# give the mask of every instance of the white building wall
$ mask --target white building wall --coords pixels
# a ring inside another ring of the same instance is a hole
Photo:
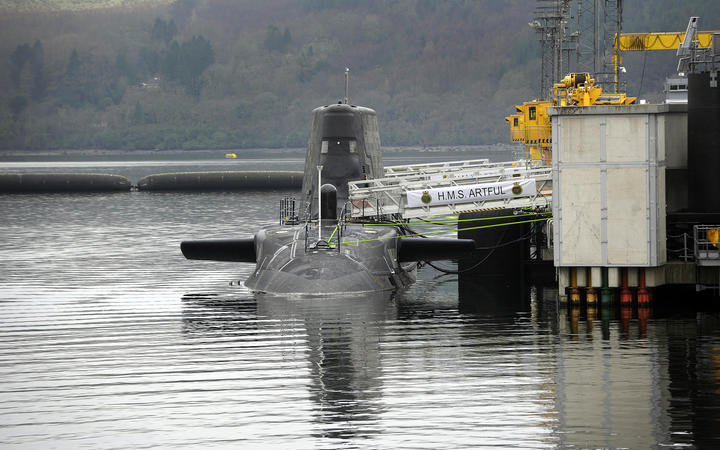
[[[680,115],[674,114],[671,121],[666,119],[668,105],[634,105],[630,106],[604,106],[551,108],[553,128],[553,173],[554,257],[556,266],[655,267],[665,263],[665,165],[666,145],[674,139],[675,133],[666,132],[665,127],[668,122],[677,128]]]

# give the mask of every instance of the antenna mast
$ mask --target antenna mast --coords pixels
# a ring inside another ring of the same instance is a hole
[[[349,93],[348,95],[349,89],[349,72],[350,70],[347,66],[345,69],[345,89],[344,104],[348,104],[349,102]]]

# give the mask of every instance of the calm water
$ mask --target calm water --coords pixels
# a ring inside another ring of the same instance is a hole
[[[237,283],[251,273],[251,265],[184,260],[178,248],[182,239],[248,236],[258,228],[276,222],[276,206],[285,191],[237,193],[159,193],[0,195],[0,448],[249,448],[265,446],[292,448],[599,448],[718,447],[720,440],[720,320],[714,314],[694,313],[669,317],[653,312],[624,319],[619,311],[570,311],[557,307],[553,291],[534,288],[515,298],[493,298],[490,289],[458,296],[458,280],[425,266],[411,289],[391,295],[359,298],[287,299],[256,296]],[[184,164],[152,167],[138,163],[129,177],[172,170]],[[287,161],[281,168],[301,168],[302,161]],[[128,165],[117,171],[128,176]]]

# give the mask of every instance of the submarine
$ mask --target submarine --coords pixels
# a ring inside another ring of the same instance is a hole
[[[340,102],[313,109],[303,174],[302,191],[298,197],[281,201],[281,224],[258,230],[253,236],[233,239],[194,240],[181,242],[181,250],[186,259],[252,263],[257,266],[244,285],[256,293],[284,295],[353,295],[395,290],[406,287],[415,281],[419,262],[470,257],[476,248],[473,239],[427,238],[417,236],[400,217],[382,216],[367,218],[351,218],[348,213],[350,209],[348,181],[365,180],[383,176],[384,172],[376,112],[372,109]]]

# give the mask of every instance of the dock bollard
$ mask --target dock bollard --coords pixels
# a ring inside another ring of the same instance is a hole
[[[601,267],[601,276],[602,278],[601,283],[600,298],[602,306],[610,306],[612,302],[612,291],[609,287],[609,269],[606,267]]]
[[[570,280],[569,295],[571,303],[576,304],[580,304],[580,292],[578,288],[577,281],[577,268],[571,266],[570,271]]]
[[[621,286],[620,297],[621,304],[626,305],[632,305],[633,296],[632,292],[628,286],[628,268],[624,266],[621,270],[622,276]]]
[[[637,293],[637,299],[639,305],[648,305],[651,300],[651,295],[650,291],[646,288],[645,269],[640,267],[639,272],[639,287]]]
[[[587,284],[586,293],[586,302],[593,305],[597,304],[597,293],[593,286],[592,277],[592,267],[588,267],[586,270],[587,281],[586,286]]]

